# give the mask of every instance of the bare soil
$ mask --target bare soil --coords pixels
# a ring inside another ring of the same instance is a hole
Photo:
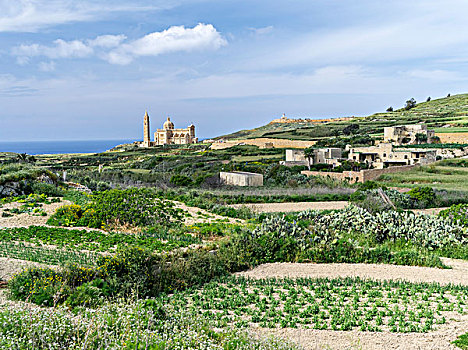
[[[42,208],[47,214],[47,216],[40,216],[32,215],[28,213],[16,214],[10,217],[1,217],[4,209],[8,209],[17,208],[23,204],[21,203],[12,203],[4,204],[2,208],[0,208],[0,228],[5,227],[26,227],[35,225],[36,226],[41,226],[45,225],[48,219],[59,207],[72,204],[70,201],[64,200],[58,203],[43,204]]]
[[[0,280],[8,280],[12,278],[14,274],[21,272],[23,269],[31,267],[48,267],[49,265],[42,264],[34,262],[15,259],[10,258],[6,258],[0,257]]]
[[[349,203],[345,201],[329,201],[327,202],[299,202],[277,203],[257,203],[235,204],[229,206],[236,208],[246,207],[256,212],[261,213],[284,212],[298,212],[308,210],[335,210],[344,209]]]
[[[190,225],[199,223],[224,222],[235,223],[239,223],[244,222],[244,220],[226,217],[212,213],[200,208],[196,207],[190,207],[180,202],[175,202],[177,207],[187,212],[189,215],[185,217],[185,224]]]
[[[462,315],[458,320],[454,320],[444,325],[439,325],[437,330],[427,333],[402,333],[380,332],[344,331],[302,329],[255,329],[257,333],[263,335],[273,335],[293,342],[299,345],[306,350],[369,350],[461,350],[451,343],[458,337],[468,331],[468,315]]]
[[[260,265],[252,270],[238,273],[238,275],[259,279],[268,278],[295,278],[308,277],[317,278],[326,277],[330,278],[349,277],[356,277],[383,280],[404,280],[412,282],[424,282],[444,284],[457,284],[468,285],[468,261],[444,258],[441,258],[445,264],[453,268],[450,269],[443,269],[413,266],[402,266],[383,264],[349,264],[343,263],[321,264],[295,263],[272,263]]]

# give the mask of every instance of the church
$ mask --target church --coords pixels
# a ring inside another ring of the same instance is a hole
[[[150,124],[150,119],[148,114],[146,110],[144,117],[143,126],[143,141],[141,144],[142,147],[148,147],[160,145],[173,144],[192,144],[198,142],[198,138],[195,137],[195,126],[192,124],[184,129],[175,129],[173,124],[169,117],[163,125],[163,129],[158,129],[154,134],[154,141],[151,141]]]

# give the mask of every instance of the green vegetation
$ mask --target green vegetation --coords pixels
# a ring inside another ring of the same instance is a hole
[[[233,325],[238,328],[252,324],[265,328],[307,328],[349,331],[354,329],[362,331],[380,332],[385,331],[406,333],[411,332],[427,332],[446,322],[451,310],[463,315],[467,311],[468,287],[446,286],[387,281],[382,282],[349,278],[343,279],[313,279],[309,278],[287,279],[265,279],[255,280],[238,277],[228,277],[208,283],[201,289],[193,289],[167,297],[164,301],[178,311],[189,310],[192,314],[208,315],[217,322],[218,326]]]
[[[468,204],[457,204],[459,205],[454,205],[449,208],[444,210],[439,213],[439,216],[446,218],[447,218],[458,224],[468,227]]]
[[[449,160],[445,160],[426,166],[419,167],[405,172],[382,175],[378,180],[383,184],[387,186],[398,187],[417,187],[424,185],[440,190],[461,191],[468,192],[468,181],[465,180],[468,178],[468,169],[466,166],[466,159],[451,159]]]
[[[453,343],[454,344],[458,347],[464,350],[468,349],[468,333],[467,333],[458,337]]]
[[[0,241],[0,257],[17,259],[59,266],[70,262],[86,266],[93,266],[101,255],[96,252],[80,251],[64,249],[60,249],[43,246],[34,246],[26,244],[22,242]]]
[[[139,349],[158,350],[195,349],[218,350],[244,349],[271,350],[292,350],[296,348],[288,343],[270,338],[253,339],[246,331],[215,328],[212,320],[185,312],[175,312],[161,304],[159,300],[147,299],[149,300],[131,300],[127,302],[107,303],[95,310],[82,309],[78,312],[72,313],[65,307],[49,308],[31,308],[25,304],[14,307],[0,306],[0,347],[6,349],[68,349],[72,350],[85,349],[117,349],[132,350]]]
[[[200,240],[188,234],[177,234],[174,229],[172,236],[169,232],[164,236],[165,244],[160,237],[153,237],[151,233],[134,234],[118,233],[105,233],[100,231],[90,230],[73,230],[62,228],[53,228],[37,226],[32,226],[27,228],[21,227],[0,229],[0,241],[5,242],[18,242],[16,241],[31,243],[38,245],[56,246],[57,248],[70,250],[87,251],[110,252],[126,247],[138,247],[151,249],[153,251],[168,251],[180,247],[184,247],[196,243],[201,243]]]
[[[142,189],[133,188],[126,190],[110,190],[97,193],[90,197],[90,201],[82,207],[78,205],[70,205],[59,208],[53,216],[48,220],[48,224],[59,226],[85,226],[95,228],[100,228],[106,226],[119,226],[123,225],[140,226],[170,225],[181,220],[182,216],[182,210],[175,208],[174,202],[164,201],[158,198],[153,191]]]

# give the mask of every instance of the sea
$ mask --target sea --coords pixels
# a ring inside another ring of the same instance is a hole
[[[98,153],[103,152],[121,144],[129,143],[133,143],[134,140],[84,140],[82,141],[42,141],[16,142],[0,142],[0,152],[26,153],[30,155],[51,154],[80,153]]]

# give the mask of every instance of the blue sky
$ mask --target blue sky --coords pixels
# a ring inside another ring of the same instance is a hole
[[[420,100],[467,92],[468,72],[468,2],[463,0],[425,1],[317,0],[297,1],[223,0],[138,1],[116,0],[0,0],[0,141],[112,139],[141,139],[143,112],[148,108],[153,131],[170,115],[178,128],[194,123],[201,139],[243,129],[259,126],[279,116],[319,118],[337,116],[365,115],[384,110],[389,106],[400,107],[411,97]]]

